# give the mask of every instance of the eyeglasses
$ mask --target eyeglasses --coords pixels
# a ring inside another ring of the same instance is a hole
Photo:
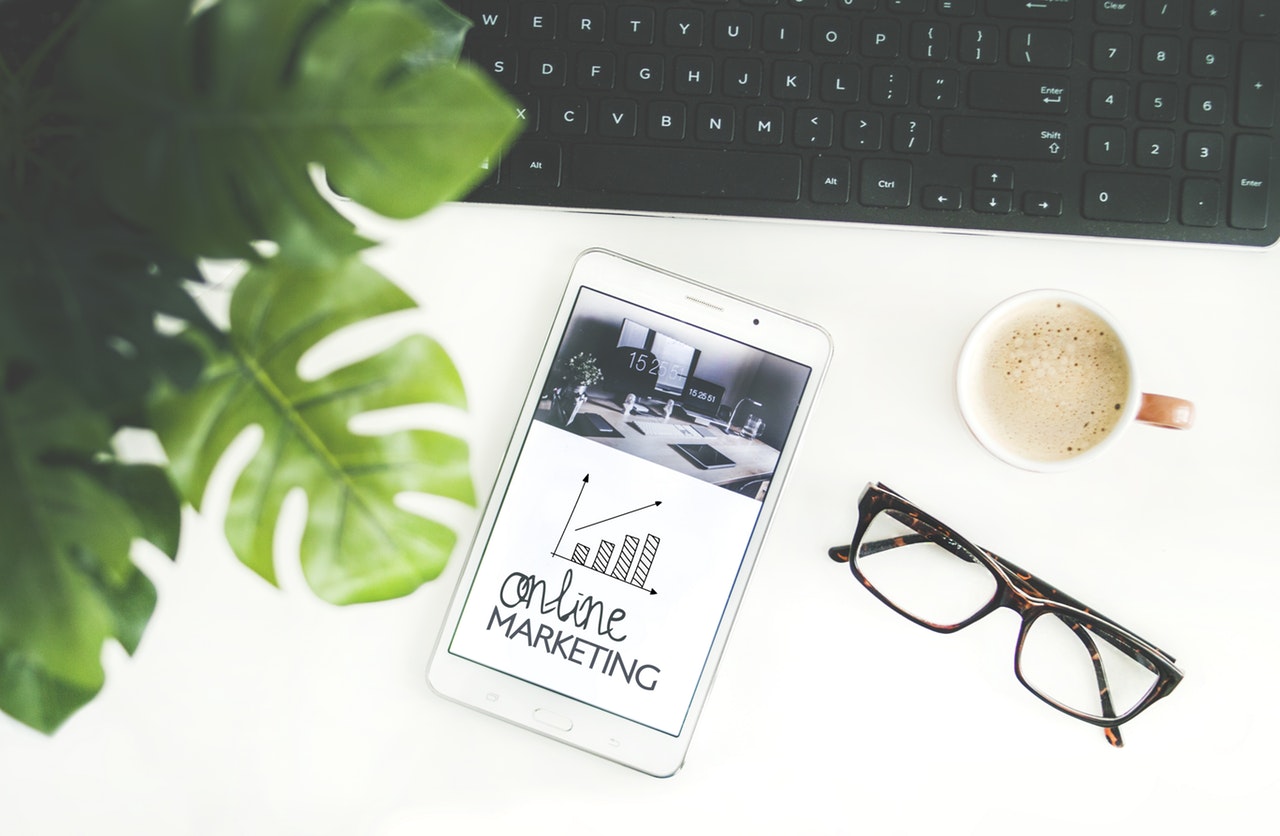
[[[1183,678],[1172,657],[1126,629],[995,554],[977,546],[882,484],[868,484],[858,502],[858,523],[850,546],[833,547],[828,553],[834,561],[847,562],[858,581],[891,608],[918,624],[945,634],[956,631],[1003,607],[1019,613],[1023,617],[1015,652],[1015,673],[1020,682],[1039,698],[1060,711],[1103,728],[1111,745],[1123,746],[1119,727],[1171,692]]]

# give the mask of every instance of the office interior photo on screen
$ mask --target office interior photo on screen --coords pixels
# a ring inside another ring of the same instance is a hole
[[[798,403],[810,375],[809,368],[759,349],[588,288],[582,288],[544,387],[535,419],[754,499],[763,499],[795,417]]]

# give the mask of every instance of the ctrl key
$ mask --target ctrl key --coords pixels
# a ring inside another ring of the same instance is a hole
[[[871,159],[863,162],[860,181],[860,200],[863,205],[876,207],[905,208],[910,206],[912,169],[909,162],[894,160],[881,160]]]
[[[1172,184],[1169,178],[1161,176],[1090,172],[1085,176],[1082,212],[1085,217],[1093,220],[1161,224],[1169,222],[1171,215]]]

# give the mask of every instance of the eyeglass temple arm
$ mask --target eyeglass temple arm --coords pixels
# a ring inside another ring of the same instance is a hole
[[[860,550],[861,555],[869,555],[916,543],[927,542],[931,539],[921,534],[911,534],[880,540],[862,542]],[[850,545],[832,546],[828,551],[829,558],[836,562],[848,563],[850,559]]]

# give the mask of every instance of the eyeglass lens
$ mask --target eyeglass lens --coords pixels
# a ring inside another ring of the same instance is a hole
[[[1102,719],[1122,716],[1141,702],[1158,682],[1158,675],[1094,630],[1067,614],[1045,613],[1028,624],[1017,661],[1019,675],[1029,688],[1052,701],[1079,713]]]
[[[916,532],[895,517],[898,511],[880,511],[873,519],[863,539],[857,566],[868,583],[895,607],[914,618],[945,629],[965,621],[989,603],[997,591],[997,580],[984,565],[965,559],[937,543],[920,540]]]

